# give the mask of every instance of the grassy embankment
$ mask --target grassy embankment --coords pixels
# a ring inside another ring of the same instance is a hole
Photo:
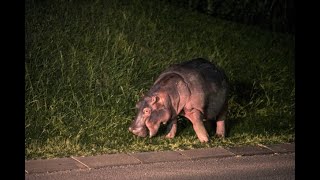
[[[175,8],[162,2],[135,0],[137,1],[113,1],[90,3],[61,2],[53,1],[32,3],[26,2],[25,107],[25,159],[61,157],[72,155],[90,155],[106,153],[184,149],[219,146],[234,146],[250,144],[290,142],[295,140],[295,123],[294,36],[274,33],[217,19],[183,9]],[[229,137],[223,140],[212,138],[211,143],[201,145],[188,121],[179,120],[178,133],[174,139],[165,139],[160,135],[151,139],[136,137],[127,130],[135,114],[134,107],[141,93],[148,90],[159,73],[171,64],[191,59],[196,57],[205,57],[215,62],[224,69],[229,77],[231,86],[229,98],[229,118],[231,125]]]

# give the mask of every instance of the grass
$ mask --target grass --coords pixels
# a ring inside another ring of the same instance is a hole
[[[274,33],[262,30],[256,27],[247,26],[217,19],[181,8],[173,7],[163,1],[124,0],[94,1],[34,1],[30,0],[26,2],[25,41],[25,159],[64,157],[72,155],[91,155],[107,153],[168,150],[221,146],[237,146],[262,143],[267,144],[289,142],[295,141],[295,109],[294,48],[295,40],[293,35]],[[225,70],[230,80],[229,111],[230,132],[227,139],[213,139],[210,143],[200,144],[189,122],[182,119],[178,121],[178,135],[173,139],[165,139],[161,134],[151,139],[136,137],[127,130],[135,114],[134,107],[142,92],[146,92],[160,73],[171,64],[191,59],[197,57],[203,57],[215,62]]]

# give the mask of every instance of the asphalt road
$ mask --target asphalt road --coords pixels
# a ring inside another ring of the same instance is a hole
[[[275,154],[263,155],[217,158],[171,162],[144,164],[120,166],[109,167],[98,169],[93,169],[89,170],[85,169],[50,173],[34,174],[27,174],[25,179],[30,180],[39,180],[68,179],[72,180],[93,179],[97,180],[104,179],[114,179],[116,180],[135,179],[188,179],[192,180],[199,179],[217,179],[221,180],[228,179],[286,179],[290,180],[295,179],[295,153],[288,154]]]

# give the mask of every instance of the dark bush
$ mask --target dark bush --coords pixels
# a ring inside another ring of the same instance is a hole
[[[263,28],[278,32],[284,32],[295,33],[295,8],[293,0],[259,0],[261,1],[253,0],[168,0],[168,2],[181,7],[190,8],[191,10],[195,10],[220,18],[247,24],[250,25],[257,25]]]

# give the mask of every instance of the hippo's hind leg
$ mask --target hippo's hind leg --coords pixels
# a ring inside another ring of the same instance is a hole
[[[226,102],[223,108],[217,117],[216,124],[216,136],[218,137],[222,137],[223,139],[226,135],[226,129],[225,124],[227,112],[228,106]]]
[[[189,119],[192,122],[194,131],[196,132],[197,136],[201,143],[202,142],[208,142],[209,140],[209,136],[207,132],[203,123],[203,117],[202,113],[198,110],[197,109],[193,109],[190,111],[186,111],[185,109],[185,117]]]
[[[177,118],[175,118],[171,120],[167,126],[167,131],[166,129],[167,133],[166,138],[174,138],[177,130]]]

